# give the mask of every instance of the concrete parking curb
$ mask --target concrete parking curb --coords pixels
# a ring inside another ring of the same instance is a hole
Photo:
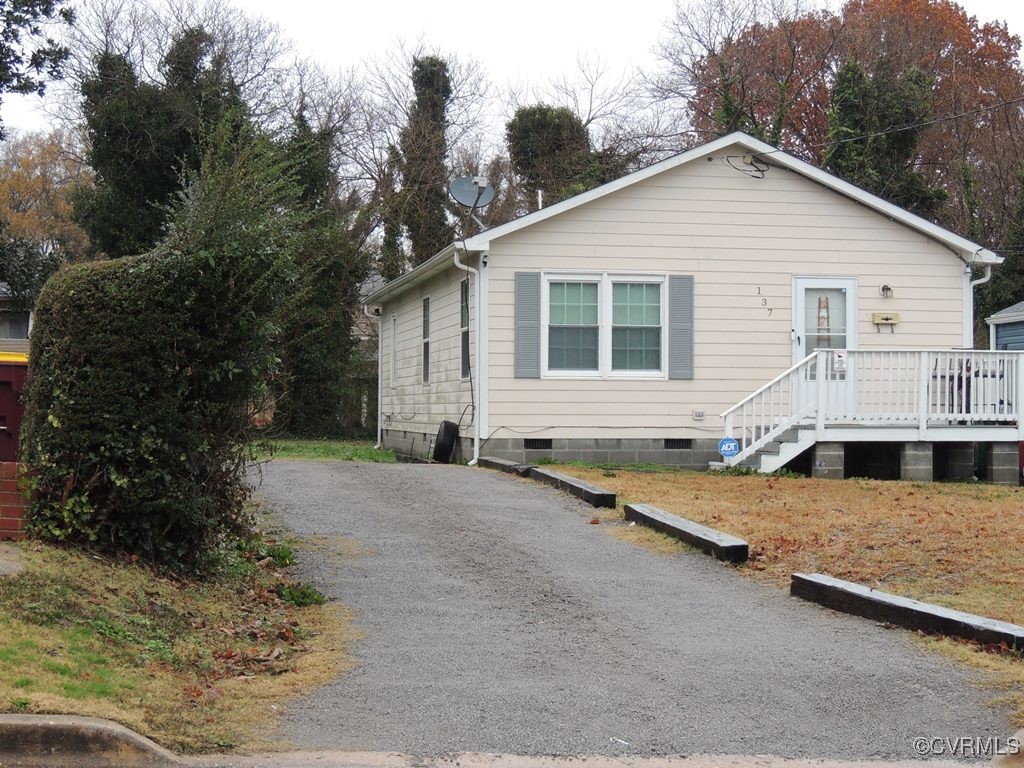
[[[480,467],[497,470],[518,475],[522,477],[528,477],[534,465],[526,464],[521,464],[508,460],[492,457],[480,457],[477,462]]]
[[[75,716],[0,714],[0,766],[7,768],[35,768],[43,766],[50,768],[115,768],[131,768],[136,767],[158,768],[187,765],[181,759],[154,742],[119,724],[103,719]]]
[[[675,515],[648,504],[625,504],[624,509],[624,519],[648,526],[680,540],[718,559],[740,565],[748,560],[749,546],[744,540]]]
[[[530,469],[529,477],[548,484],[579,498],[592,506],[615,509],[616,505],[616,494],[608,490],[582,480],[555,471],[534,467]]]
[[[1010,648],[1024,649],[1024,627],[899,596],[822,574],[809,574],[793,573],[791,583],[791,594],[836,610],[925,632],[955,636],[984,643],[1006,643]]]

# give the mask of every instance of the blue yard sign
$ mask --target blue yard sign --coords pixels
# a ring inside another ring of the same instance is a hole
[[[740,451],[740,447],[738,441],[730,437],[725,437],[718,443],[718,452],[725,458],[730,458],[736,456]]]

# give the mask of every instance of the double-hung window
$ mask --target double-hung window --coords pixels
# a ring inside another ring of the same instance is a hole
[[[599,371],[599,283],[592,281],[560,281],[549,281],[548,346],[548,370],[553,371]]]
[[[422,384],[428,384],[430,379],[430,299],[427,297],[422,300]]]
[[[470,377],[470,335],[469,324],[470,320],[469,299],[469,281],[467,277],[460,282],[460,319],[461,353],[461,376],[464,380]]]
[[[543,374],[550,377],[641,378],[660,378],[666,374],[664,334],[666,320],[665,279],[664,275],[631,275],[597,274],[565,275],[549,274],[544,277],[542,346]]]
[[[632,282],[616,282],[612,280],[611,354],[611,371],[662,371],[662,283]]]

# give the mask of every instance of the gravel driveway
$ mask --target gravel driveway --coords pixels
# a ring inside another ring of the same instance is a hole
[[[302,556],[301,575],[352,609],[364,638],[353,646],[358,667],[288,709],[280,736],[302,748],[398,751],[425,756],[464,751],[528,754],[770,754],[787,757],[914,758],[913,738],[1007,736],[1006,712],[985,707],[990,694],[977,688],[974,674],[918,648],[909,634],[827,611],[750,580],[702,554],[661,557],[607,535],[606,526],[588,526],[590,508],[547,487],[507,475],[468,467],[274,461],[265,468],[261,493],[296,533],[356,537],[371,553],[342,563],[317,555]]]

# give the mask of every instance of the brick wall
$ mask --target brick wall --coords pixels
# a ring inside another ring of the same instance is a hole
[[[19,465],[13,462],[0,462],[0,539],[19,539],[23,537],[24,521],[25,510],[27,502],[18,487],[18,482],[17,478]]]

